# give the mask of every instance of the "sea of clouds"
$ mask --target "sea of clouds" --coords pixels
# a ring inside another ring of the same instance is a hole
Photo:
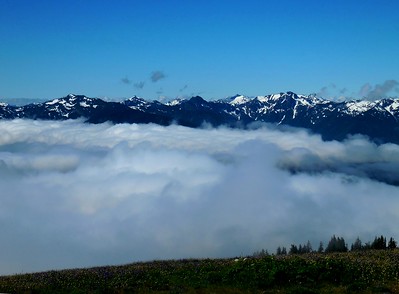
[[[382,234],[399,238],[399,146],[392,144],[376,145],[363,137],[352,137],[343,142],[323,142],[320,137],[299,129],[277,129],[267,125],[252,130],[218,129],[193,129],[180,126],[169,126],[125,124],[86,124],[81,121],[60,121],[2,120],[0,124],[0,229],[1,235],[0,274],[19,273],[64,268],[84,267],[159,259],[211,257],[231,257],[250,254],[263,248],[273,253],[277,247],[311,242],[316,250],[320,241],[327,242],[333,234],[344,237],[349,244],[358,236],[364,241],[369,241]]]

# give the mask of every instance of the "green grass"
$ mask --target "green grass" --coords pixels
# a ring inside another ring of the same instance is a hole
[[[399,249],[394,250],[372,250],[359,252],[320,254],[313,253],[304,255],[268,256],[261,258],[218,259],[158,261],[125,265],[55,271],[7,276],[0,277],[0,292],[15,293],[399,293]]]

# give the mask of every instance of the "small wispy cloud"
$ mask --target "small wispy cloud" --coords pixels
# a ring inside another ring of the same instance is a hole
[[[178,91],[181,92],[187,89],[188,87],[187,83],[186,85],[185,85]]]
[[[344,93],[348,90],[345,88],[340,89],[335,83],[329,83],[331,84],[322,87],[316,94],[318,97],[322,97],[322,98],[331,100],[336,101],[345,100]]]
[[[327,97],[328,95],[328,86],[324,86],[317,92],[317,96],[323,97]]]
[[[370,83],[365,83],[360,89],[358,94],[362,97],[366,97],[369,93],[371,91],[372,87]]]
[[[145,82],[141,81],[142,82],[138,82],[134,84],[134,87],[137,89],[143,89],[145,85]]]
[[[128,85],[132,83],[132,82],[127,76],[121,79],[122,84],[123,83]]]
[[[350,99],[363,99],[367,100],[372,101],[385,98],[390,94],[399,93],[399,81],[392,79],[391,80],[387,80],[380,84],[374,86],[368,82],[363,84],[357,92],[349,91],[347,87],[341,87],[334,83],[331,83],[320,88],[316,95],[323,98],[335,101],[342,101]]]
[[[150,77],[151,81],[154,83],[158,82],[160,80],[164,79],[166,76],[164,72],[159,70],[155,71],[153,71]]]

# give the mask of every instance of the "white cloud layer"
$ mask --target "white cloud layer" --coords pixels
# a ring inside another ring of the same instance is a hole
[[[358,236],[364,241],[369,241],[376,235],[399,237],[397,225],[399,221],[399,175],[399,146],[391,144],[378,146],[358,136],[343,142],[323,142],[318,135],[311,135],[302,130],[276,130],[266,126],[257,130],[205,129],[192,129],[179,126],[86,124],[79,121],[49,122],[22,120],[0,121],[0,225],[2,236],[0,255],[0,274],[5,274],[64,268],[126,263],[141,260],[200,257],[224,257],[250,254],[263,248],[273,252],[279,246],[304,243],[309,239],[316,248],[319,241],[328,241],[332,234],[343,236],[349,244]]]

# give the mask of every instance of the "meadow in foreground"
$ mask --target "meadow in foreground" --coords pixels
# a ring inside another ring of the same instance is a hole
[[[399,293],[399,249],[391,250],[374,250],[340,253],[312,253],[299,255],[271,256],[228,259],[195,259],[145,262],[125,265],[55,271],[7,276],[0,277],[0,292],[17,293],[195,293]]]

